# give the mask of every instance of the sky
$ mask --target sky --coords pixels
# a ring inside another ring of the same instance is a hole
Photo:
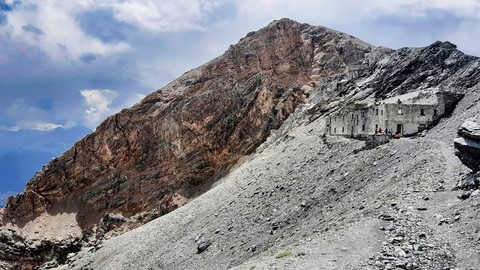
[[[231,44],[235,44],[250,31],[258,30],[274,20],[286,17],[314,25],[321,25],[348,33],[373,45],[393,48],[426,46],[438,40],[455,42],[459,49],[468,54],[480,56],[480,0],[294,0],[104,0],[100,1],[88,0],[65,1],[59,0],[0,0],[0,130],[11,135],[2,137],[2,145],[9,145],[9,139],[25,138],[31,141],[36,139],[39,133],[47,133],[58,129],[73,130],[82,136],[93,130],[108,116],[134,104],[147,94],[162,87],[185,72],[221,55]],[[72,144],[71,140],[74,136],[64,140],[67,145]],[[16,136],[22,132],[30,136]]]

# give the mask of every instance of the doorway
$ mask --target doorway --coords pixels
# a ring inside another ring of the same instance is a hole
[[[403,135],[403,124],[397,124],[396,134],[397,133]]]
[[[418,130],[418,134],[419,133],[426,129],[426,124],[419,124]]]

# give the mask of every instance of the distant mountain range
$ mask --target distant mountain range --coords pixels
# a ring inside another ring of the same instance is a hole
[[[26,183],[31,177],[53,158],[59,155],[67,150],[77,141],[91,131],[85,128],[77,127],[78,128],[66,129],[59,128],[51,131],[36,131],[32,130],[8,131],[0,131],[0,207],[3,207],[6,200],[10,195],[23,191]]]

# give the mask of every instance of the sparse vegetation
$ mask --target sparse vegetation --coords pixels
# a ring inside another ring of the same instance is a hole
[[[275,258],[278,259],[290,256],[292,255],[292,252],[290,251],[284,251],[282,252],[281,252],[275,255]]]

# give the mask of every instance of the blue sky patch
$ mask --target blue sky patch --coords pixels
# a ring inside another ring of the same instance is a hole
[[[0,2],[0,10],[8,12],[8,11],[12,11],[12,7],[4,2]]]
[[[88,35],[92,37],[97,38],[106,43],[115,43],[120,42],[126,40],[128,33],[133,31],[134,27],[122,22],[117,21],[114,17],[113,12],[109,9],[98,9],[90,11],[77,15],[77,20],[80,26],[84,32]]]
[[[13,2],[11,5],[7,4],[4,0],[0,0],[0,10],[8,12],[13,10],[13,9],[21,4],[21,1],[18,0],[14,1]]]

